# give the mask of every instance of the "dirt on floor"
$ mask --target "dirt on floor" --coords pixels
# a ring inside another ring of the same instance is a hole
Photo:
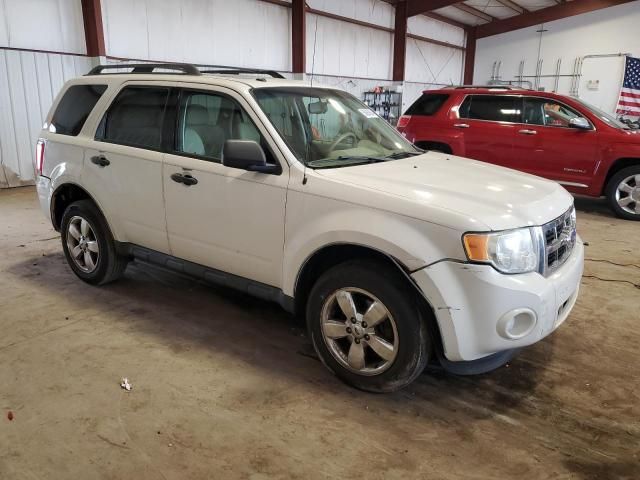
[[[316,360],[301,323],[273,305],[227,290],[213,288],[148,267],[131,264],[123,280],[99,289],[80,282],[66,265],[58,235],[38,209],[34,188],[0,190],[0,479],[273,479],[348,478],[457,479],[640,479],[640,224],[615,219],[601,200],[577,199],[579,232],[588,244],[582,291],[573,313],[558,332],[524,351],[506,367],[477,377],[456,377],[430,369],[410,387],[396,394],[376,395],[356,391],[337,380]],[[127,376],[134,389],[126,393],[118,383]]]

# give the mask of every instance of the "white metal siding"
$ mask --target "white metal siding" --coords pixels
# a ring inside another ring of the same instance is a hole
[[[307,4],[312,8],[317,10],[326,12],[390,28],[394,28],[395,18],[395,8],[391,5],[379,0],[307,0]]]
[[[35,143],[47,113],[53,100],[65,81],[85,73],[90,69],[91,59],[87,57],[71,55],[16,51],[0,49],[0,188],[25,185],[34,183],[34,172],[33,167]]]
[[[84,30],[80,0],[0,0],[0,46],[29,49],[55,51],[71,53],[86,53]]]
[[[291,71],[291,43],[290,8],[255,0],[180,0],[102,0],[103,20],[106,49],[109,55],[118,57],[162,61],[177,61],[275,69]]]
[[[306,71],[319,74],[384,79],[390,79],[392,66],[393,35],[387,32],[315,15],[308,14],[306,24]]]
[[[405,71],[405,80],[415,82],[425,82],[437,84],[459,84],[461,81],[462,70],[464,55],[463,51],[418,40],[411,38],[407,38],[407,53]]]

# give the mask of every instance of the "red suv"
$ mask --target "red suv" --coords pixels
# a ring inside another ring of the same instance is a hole
[[[557,181],[573,193],[594,196],[606,196],[611,207],[618,216],[632,220],[640,220],[640,132],[634,131],[611,115],[578,99],[557,94],[502,86],[497,87],[474,87],[464,86],[425,91],[399,120],[398,130],[420,148],[440,151],[508,167]]]

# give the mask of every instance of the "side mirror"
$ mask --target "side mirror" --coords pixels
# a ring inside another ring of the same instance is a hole
[[[591,130],[592,128],[590,122],[586,119],[582,117],[576,117],[569,120],[569,127],[584,130]]]
[[[267,165],[265,153],[261,146],[257,142],[250,140],[226,140],[223,147],[222,158],[222,164],[227,167],[240,169],[250,171],[266,173],[277,173],[280,168],[276,165]]]

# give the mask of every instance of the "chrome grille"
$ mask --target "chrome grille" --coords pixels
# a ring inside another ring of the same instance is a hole
[[[542,226],[545,250],[544,275],[547,276],[560,267],[569,257],[575,245],[576,239],[576,229],[574,209],[573,207],[561,216]]]

